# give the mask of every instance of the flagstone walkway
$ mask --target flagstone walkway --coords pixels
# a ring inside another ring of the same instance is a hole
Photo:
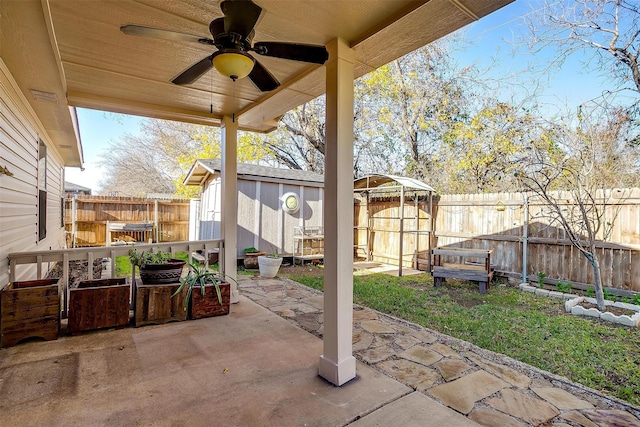
[[[367,364],[455,410],[481,425],[506,427],[511,426],[543,425],[595,427],[640,426],[640,409],[617,399],[607,397],[593,390],[499,354],[487,351],[471,344],[364,307],[354,306],[353,348],[355,357]],[[284,278],[267,279],[258,277],[241,276],[238,281],[243,295],[318,337],[323,335],[323,293]]]

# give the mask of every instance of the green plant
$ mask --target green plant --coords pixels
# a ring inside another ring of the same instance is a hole
[[[222,304],[222,297],[219,285],[227,279],[233,280],[215,271],[209,270],[206,266],[192,263],[187,263],[189,270],[187,274],[182,281],[180,285],[172,295],[172,297],[179,294],[185,286],[186,288],[185,308],[188,306],[194,287],[199,287],[202,296],[205,296],[205,288],[207,285],[216,287],[215,288],[219,304]]]
[[[586,295],[591,298],[594,298],[595,296],[595,288],[591,286],[592,287],[588,287],[586,291]]]
[[[148,264],[161,264],[165,263],[172,258],[171,253],[160,250],[155,251],[151,250],[147,251],[138,251],[135,247],[131,247],[128,252],[129,258],[132,265],[139,267],[143,267]]]
[[[633,303],[633,304],[640,305],[640,293],[633,295],[632,299]]]
[[[543,288],[544,286],[544,281],[547,276],[544,272],[538,272],[537,274],[538,280],[538,284],[539,288]]]
[[[271,245],[269,253],[267,253],[266,257],[271,258],[281,258],[280,254],[278,252],[278,248],[272,245]]]
[[[558,291],[563,293],[567,293],[571,291],[572,287],[570,283],[565,283],[561,281],[557,281],[556,286],[556,287]]]
[[[256,253],[260,252],[259,250],[254,247],[248,247],[250,248],[246,248],[242,251],[246,254],[251,253]]]
[[[616,296],[607,289],[603,289],[603,293],[605,301],[606,300],[614,301],[617,299]]]

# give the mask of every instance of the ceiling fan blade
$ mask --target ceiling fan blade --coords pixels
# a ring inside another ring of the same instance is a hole
[[[274,76],[256,60],[254,58],[254,66],[251,72],[248,76],[258,89],[263,92],[267,92],[275,89],[281,85]]]
[[[324,46],[281,42],[256,42],[252,50],[261,55],[286,59],[299,61],[318,64],[324,64],[328,58],[328,51]]]
[[[125,25],[120,27],[120,29],[124,34],[162,39],[171,41],[190,42],[195,42],[210,45],[214,45],[214,41],[210,39],[201,37],[194,35],[166,30],[155,28],[136,25]]]
[[[219,4],[224,15],[225,33],[235,33],[240,35],[243,40],[247,38],[255,26],[262,12],[262,8],[254,3],[250,0],[224,0]]]
[[[220,53],[217,52],[212,55],[208,56],[204,58],[200,61],[194,64],[188,68],[175,78],[171,82],[177,85],[183,85],[192,83],[213,67],[212,59],[215,55]]]

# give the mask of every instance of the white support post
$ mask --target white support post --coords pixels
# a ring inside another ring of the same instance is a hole
[[[319,375],[338,387],[356,377],[356,361],[352,353],[353,283],[353,226],[354,220],[353,195],[353,116],[354,54],[344,40],[336,39],[329,44],[328,49],[330,53],[329,60],[326,65],[326,128],[324,217],[325,231],[324,316],[324,327],[323,350],[319,363]]]
[[[221,224],[221,234],[224,241],[224,259],[223,259],[225,275],[230,278],[231,288],[231,303],[239,303],[239,293],[236,281],[237,277],[237,139],[238,123],[230,116],[224,116],[222,122],[221,131],[222,135],[221,196],[222,201]]]

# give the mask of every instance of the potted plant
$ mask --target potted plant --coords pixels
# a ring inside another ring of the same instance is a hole
[[[172,258],[170,253],[160,250],[138,251],[135,247],[131,247],[128,252],[131,264],[135,269],[136,265],[140,271],[140,278],[144,284],[155,284],[176,283],[180,281],[182,269],[187,262]]]
[[[186,288],[185,308],[187,308],[191,319],[195,319],[228,314],[230,306],[230,294],[231,296],[230,284],[222,275],[207,268],[207,266],[188,263],[189,271],[177,289],[172,296],[178,295]]]
[[[261,277],[272,278],[276,276],[278,272],[283,259],[278,253],[277,250],[273,250],[273,251],[266,255],[262,256],[258,256],[258,259],[260,274]]]
[[[266,254],[260,251],[254,247],[244,248],[244,267],[247,269],[258,269],[258,257]]]

